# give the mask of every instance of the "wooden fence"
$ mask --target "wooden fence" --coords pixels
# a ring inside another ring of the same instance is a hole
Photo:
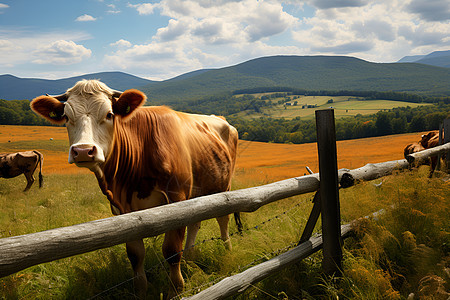
[[[327,172],[320,169],[321,173],[329,172],[328,184],[332,186],[334,199],[330,200],[328,189],[331,188],[323,185],[325,179],[318,173],[280,181],[262,186],[210,195],[140,211],[85,223],[36,233],[0,239],[0,277],[9,275],[34,265],[76,255],[151,236],[156,236],[168,231],[204,220],[221,216],[239,211],[244,212],[253,212],[262,206],[284,198],[320,190],[321,207],[319,213],[331,205],[336,209],[326,216],[336,219],[328,226],[339,227],[329,229],[331,236],[311,238],[310,233],[304,234],[302,243],[294,249],[262,264],[247,270],[240,274],[228,278],[192,297],[192,298],[221,299],[244,289],[251,284],[258,281],[292,262],[308,256],[321,248],[329,247],[328,262],[324,266],[325,272],[335,272],[340,263],[341,239],[351,231],[350,225],[340,226],[339,211],[338,184],[347,187],[359,180],[371,180],[391,174],[394,170],[407,168],[415,161],[434,155],[450,152],[450,142],[437,147],[413,154],[406,159],[368,165],[354,170],[342,169],[338,171],[334,162]],[[322,133],[317,132],[319,138],[335,144],[334,132],[334,120],[330,124],[333,114],[325,110],[327,122]],[[328,160],[327,155],[335,156],[335,146],[325,146],[320,160]],[[317,215],[311,217],[317,220]]]

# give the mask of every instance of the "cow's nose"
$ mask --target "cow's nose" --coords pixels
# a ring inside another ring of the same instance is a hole
[[[96,146],[91,146],[85,147],[76,146],[71,148],[72,156],[74,160],[75,163],[80,162],[87,162],[94,161],[97,150]]]

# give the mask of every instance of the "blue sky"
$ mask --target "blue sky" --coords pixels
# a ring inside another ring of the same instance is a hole
[[[0,74],[11,74],[19,77],[56,79],[103,71],[121,71],[153,80],[164,80],[193,70],[222,67],[237,64],[253,58],[272,55],[348,55],[374,62],[394,62],[407,55],[427,54],[433,51],[450,49],[450,0],[319,0],[162,0],[158,1],[114,0],[0,0]]]

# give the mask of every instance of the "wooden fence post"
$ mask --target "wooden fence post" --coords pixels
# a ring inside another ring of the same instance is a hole
[[[317,140],[319,160],[320,192],[321,213],[323,241],[323,263],[322,267],[325,274],[334,274],[339,276],[341,271],[342,249],[339,196],[336,141],[334,114],[334,109],[316,110],[316,120]]]
[[[450,118],[448,118],[443,121],[443,126],[444,140],[443,142],[444,144],[450,142]],[[450,151],[448,151],[446,157],[446,164],[447,172],[450,173]]]
[[[444,144],[443,138],[444,126],[443,128],[444,124],[445,123],[441,123],[439,127],[439,141],[438,145],[440,145]],[[439,154],[437,159],[437,163],[435,169],[436,170],[440,171],[441,169],[441,154]]]

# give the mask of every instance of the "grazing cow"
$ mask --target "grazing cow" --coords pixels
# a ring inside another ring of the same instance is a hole
[[[423,150],[428,149],[435,147],[439,145],[439,131],[431,131],[426,134],[422,135],[421,140],[418,142],[413,143],[406,146],[404,150],[404,154],[405,158],[409,154],[415,153]],[[432,176],[437,165],[438,157],[436,156],[432,156],[424,163],[431,165],[430,177]]]
[[[439,131],[431,131],[426,134],[422,135],[421,140],[419,141],[422,146],[426,149],[432,148],[437,146],[439,143]]]
[[[142,92],[132,89],[122,93],[113,90],[97,80],[82,80],[62,95],[53,97],[47,95],[35,98],[31,103],[32,110],[46,119],[57,124],[66,124],[70,143],[69,162],[81,167],[89,168],[96,176],[102,191],[110,201],[113,214],[121,214],[184,200],[195,197],[229,190],[235,165],[238,137],[236,129],[227,123],[223,118],[177,112],[165,106],[141,107],[147,98]],[[172,287],[168,296],[173,296],[183,289],[184,282],[180,269],[180,264],[185,227],[165,233],[163,245],[163,254],[170,266],[170,278]],[[127,253],[135,274],[134,281],[136,293],[140,297],[145,297],[147,281],[144,269],[145,248],[142,240],[126,243]],[[229,216],[217,218],[225,246],[231,247],[228,231]],[[193,246],[200,223],[188,226],[185,250]]]
[[[420,151],[425,150],[421,143],[415,142],[406,146],[404,150],[404,155],[405,159],[410,154],[412,154]]]
[[[31,151],[27,151],[14,153],[0,154],[0,177],[5,178],[11,178],[24,174],[27,180],[27,184],[24,190],[24,192],[28,191],[31,187],[35,180],[33,175],[39,163],[40,166],[39,175],[39,187],[42,187],[43,183],[42,169],[43,159],[43,155],[39,152],[35,150]]]

